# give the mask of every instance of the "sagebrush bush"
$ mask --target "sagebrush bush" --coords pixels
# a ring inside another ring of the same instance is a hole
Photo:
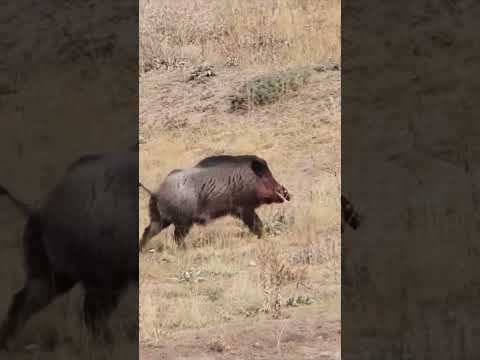
[[[297,91],[300,87],[304,85],[311,74],[309,70],[305,69],[289,69],[291,70],[280,71],[256,77],[244,84],[239,90],[237,94],[231,96],[231,110],[234,111],[238,109],[246,109],[252,106],[261,106],[271,104],[276,102],[284,95],[293,91]]]
[[[264,299],[261,311],[272,314],[273,318],[279,318],[282,312],[282,300],[281,291],[286,285],[294,283],[298,287],[305,281],[308,268],[305,266],[295,266],[288,262],[286,255],[281,250],[279,246],[274,242],[266,240],[259,246],[259,251],[257,256],[259,263],[259,276],[264,295]]]

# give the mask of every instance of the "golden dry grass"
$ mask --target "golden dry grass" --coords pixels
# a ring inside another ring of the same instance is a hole
[[[314,300],[309,311],[316,312],[323,308],[338,314],[339,308],[340,253],[338,228],[339,200],[339,179],[333,173],[329,175],[319,170],[313,170],[307,175],[300,170],[292,148],[302,138],[296,140],[287,134],[298,127],[293,122],[282,137],[274,127],[264,126],[256,136],[240,127],[231,130],[236,141],[226,142],[222,146],[225,153],[255,153],[267,159],[275,175],[294,195],[294,201],[289,204],[262,208],[259,213],[268,228],[273,230],[265,239],[259,240],[233,219],[222,219],[206,227],[194,227],[188,238],[189,249],[184,253],[177,250],[172,239],[172,230],[168,229],[152,240],[151,248],[163,245],[163,251],[149,254],[142,254],[140,260],[140,339],[142,343],[158,345],[164,343],[165,338],[180,330],[222,326],[233,321],[244,320],[248,323],[271,315],[261,313],[267,297],[262,286],[262,275],[269,266],[272,258],[280,261],[290,271],[301,271],[306,268],[305,286],[295,287],[295,281],[281,283],[279,290],[283,310],[287,299],[305,295]],[[212,140],[190,134],[192,138],[190,149],[182,143],[182,138],[169,135],[161,136],[141,147],[140,178],[150,186],[155,185],[172,168],[191,165],[204,155],[194,155],[204,147],[203,154],[209,154]],[[300,156],[317,158],[322,152],[312,144],[305,143]],[[140,230],[146,225],[146,196],[141,193]],[[285,220],[281,221],[277,235],[274,230],[280,214]],[[338,126],[331,126],[330,131],[334,133],[339,131]],[[268,279],[266,290],[274,290]],[[185,281],[187,271],[190,275],[189,281]],[[262,264],[262,258],[266,259],[266,264]],[[265,148],[264,143],[271,144]]]
[[[329,61],[340,62],[340,0],[226,0],[222,1],[190,0],[167,1],[143,0],[140,3],[140,69],[145,70],[157,67],[173,67],[206,61],[217,64],[238,65],[245,67],[314,63]]]

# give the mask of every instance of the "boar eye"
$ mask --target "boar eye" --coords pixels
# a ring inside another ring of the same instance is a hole
[[[257,160],[253,160],[251,166],[252,171],[259,177],[260,177],[264,176],[267,170],[266,166],[259,161]]]

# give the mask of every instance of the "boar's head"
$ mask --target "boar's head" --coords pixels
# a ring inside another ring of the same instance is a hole
[[[290,201],[291,197],[287,189],[276,181],[271,172],[266,161],[260,158],[254,158],[251,163],[251,169],[257,178],[256,187],[256,192],[258,199],[261,203],[267,204],[276,203],[282,203],[286,201]]]

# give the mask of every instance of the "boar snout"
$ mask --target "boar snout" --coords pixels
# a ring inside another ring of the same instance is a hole
[[[283,201],[281,202],[289,201],[291,200],[291,196],[287,189],[283,186],[279,185],[281,186],[277,189],[276,193],[280,198]]]

